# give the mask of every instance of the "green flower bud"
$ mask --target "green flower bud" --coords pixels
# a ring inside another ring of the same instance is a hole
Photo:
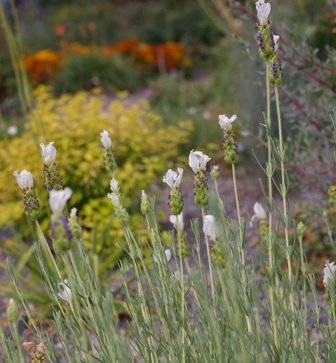
[[[270,84],[274,86],[275,85],[280,85],[282,80],[282,69],[281,62],[277,55],[274,55],[268,64],[270,75]]]
[[[189,246],[186,234],[182,234],[180,237],[180,244],[177,239],[177,254],[180,255],[180,253],[182,258],[183,258],[188,256],[190,252],[189,250]],[[181,247],[181,252],[180,249],[180,245]]]
[[[72,233],[73,238],[76,240],[81,239],[82,237],[82,229],[80,225],[78,224],[77,217],[76,212],[77,214],[77,210],[76,208],[72,208],[70,215],[70,216],[68,219],[69,226]]]
[[[266,237],[268,234],[269,230],[269,226],[266,220],[267,219],[260,219],[259,222],[259,230],[261,237]]]
[[[19,312],[15,303],[13,299],[11,298],[9,301],[8,307],[7,310],[7,315],[8,319],[10,322],[14,322],[18,320],[19,316]]]
[[[54,219],[51,226],[51,236],[53,241],[53,245],[54,251],[58,254],[60,254],[68,251],[71,247],[73,238],[71,229],[67,220],[63,215],[60,215],[58,219]]]
[[[218,240],[214,240],[216,241],[213,241],[212,250],[212,258],[214,263],[217,267],[224,268],[225,266],[225,258],[219,241]]]
[[[336,203],[336,185],[331,185],[328,190],[329,202],[332,203]]]
[[[177,187],[172,186],[171,192],[169,196],[169,206],[171,211],[173,215],[178,215],[182,212],[184,204],[183,203],[183,198],[181,192],[181,190]]]
[[[141,202],[141,212],[144,216],[148,214],[150,210],[149,201],[148,197],[144,191],[143,189],[142,193]]]
[[[104,150],[104,157],[105,167],[107,171],[112,173],[113,174],[114,174],[117,168],[117,165],[114,153],[112,149],[107,149],[109,150]]]
[[[204,172],[205,171],[200,170],[195,174],[194,179],[194,203],[199,206],[206,206],[208,203],[208,185],[206,176]]]
[[[231,130],[224,130],[224,134],[222,138],[222,145],[224,153],[224,160],[230,165],[235,164],[238,159],[238,148],[234,137]]]
[[[218,164],[214,165],[210,168],[210,175],[213,180],[218,180],[220,176],[220,165]]]
[[[303,236],[305,232],[306,228],[303,222],[302,221],[297,225],[296,230],[296,231],[299,236]]]

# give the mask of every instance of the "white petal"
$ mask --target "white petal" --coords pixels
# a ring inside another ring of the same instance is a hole
[[[68,281],[66,278],[64,281],[59,283],[59,288],[60,292],[58,293],[58,297],[59,297],[63,300],[69,303],[72,301],[72,294],[71,290],[68,286]]]
[[[329,261],[327,261],[324,269],[323,270],[323,283],[325,287],[327,286],[327,282],[329,278],[334,278],[334,277],[336,270],[335,262],[329,263]]]
[[[109,136],[109,134],[105,129],[104,131],[100,133],[101,137],[101,141],[103,146],[106,150],[112,147],[112,142]]]
[[[25,170],[24,170],[20,173],[19,174],[17,169],[13,174],[15,177],[20,188],[23,189],[27,189],[33,188],[33,181],[32,174],[29,172]]]
[[[257,15],[259,22],[260,25],[267,25],[268,23],[268,17],[271,11],[271,7],[270,3],[265,3],[264,0],[258,0],[256,3]]]
[[[266,219],[266,213],[261,203],[257,202],[256,202],[254,206],[254,211],[255,215],[259,220],[262,219]]]
[[[203,229],[203,233],[207,236],[211,237],[212,240],[216,240],[219,236],[219,232],[217,223],[215,217],[211,215],[206,215],[204,218]]]
[[[190,153],[189,158],[189,164],[194,173],[196,173],[200,171],[205,171],[206,167],[206,165],[211,159],[211,158],[205,154],[199,151],[193,151],[193,149]]]
[[[183,173],[183,169],[178,167],[177,172],[176,172],[170,169],[168,170],[166,174],[163,178],[163,182],[167,183],[171,188],[175,187],[179,187],[180,184],[182,179]]]
[[[46,147],[42,142],[40,145],[42,149],[42,156],[44,163],[45,164],[49,166],[53,165],[55,161],[57,149],[53,146],[54,142],[50,142]]]
[[[72,194],[72,190],[68,187],[67,187],[63,190],[51,190],[49,194],[49,202],[51,210],[54,213],[61,214],[63,211],[65,207],[66,203],[70,198]]]
[[[115,178],[112,178],[111,182],[110,183],[110,187],[112,191],[112,192],[117,194],[119,190],[118,182],[117,182]]]
[[[232,122],[234,122],[237,118],[237,116],[235,115],[231,116],[231,118],[227,117],[225,114],[218,116],[219,124],[222,129],[227,131],[231,131],[232,129]]]
[[[280,36],[277,35],[273,35],[275,52],[276,52],[278,51],[279,43]]]
[[[171,259],[172,257],[171,249],[170,251],[170,249],[166,249],[165,252],[166,258],[168,263]]]
[[[183,213],[180,213],[177,217],[178,221],[176,219],[176,215],[171,215],[169,218],[170,221],[173,225],[176,230],[177,230],[177,222],[178,224],[178,226],[181,232],[182,230],[183,232],[184,228]]]
[[[112,203],[115,207],[119,207],[120,205],[120,203],[118,195],[117,195],[114,193],[108,193],[107,195],[109,199],[110,199]]]

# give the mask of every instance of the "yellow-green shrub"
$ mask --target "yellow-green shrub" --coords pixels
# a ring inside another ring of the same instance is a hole
[[[14,225],[19,227],[22,233],[26,230],[24,216],[20,191],[13,176],[13,171],[25,169],[33,173],[35,188],[41,204],[41,224],[46,231],[49,223],[47,216],[48,210],[48,195],[43,182],[41,151],[39,144],[54,141],[57,151],[56,164],[65,186],[69,186],[74,191],[70,204],[78,209],[86,234],[86,241],[90,240],[89,236],[94,228],[99,233],[103,231],[108,223],[111,227],[108,244],[113,246],[120,235],[120,227],[113,216],[111,203],[107,197],[111,177],[104,168],[103,155],[100,142],[100,132],[105,129],[109,132],[113,144],[118,165],[116,176],[124,196],[124,205],[132,214],[132,225],[139,229],[141,219],[138,206],[141,190],[147,188],[157,178],[162,177],[171,165],[169,161],[178,156],[178,149],[180,145],[187,142],[192,128],[190,122],[181,122],[178,127],[164,125],[162,118],[151,111],[147,102],[143,100],[130,104],[126,99],[108,100],[98,90],[92,93],[80,92],[74,95],[64,95],[57,99],[53,97],[49,88],[43,87],[35,92],[35,106],[29,114],[26,126],[22,135],[7,141],[0,141],[0,202],[2,206],[0,225]]]

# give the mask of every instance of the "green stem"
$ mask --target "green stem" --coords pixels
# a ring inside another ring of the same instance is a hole
[[[181,237],[181,233],[178,221],[178,216],[176,216],[176,223],[178,239],[179,253],[180,268],[181,276],[181,290],[182,298],[181,296],[182,313],[181,311],[182,327],[181,335],[182,343],[182,362],[185,362],[185,351],[184,347],[185,337],[185,331],[184,327],[185,321],[185,314],[184,307],[185,303],[184,282],[184,274],[183,265],[182,254]]]
[[[62,281],[62,277],[57,265],[57,264],[46,240],[38,221],[35,222],[36,225],[38,237],[39,237],[41,244],[43,250],[48,253],[58,275],[60,281]]]
[[[273,335],[276,348],[279,348],[279,344],[277,328],[275,311],[274,294],[274,285],[273,276],[274,272],[273,253],[272,231],[273,215],[273,202],[272,179],[273,175],[272,160],[271,137],[271,128],[270,105],[270,93],[269,68],[266,63],[266,83],[267,105],[267,117],[266,121],[267,139],[268,159],[266,171],[267,172],[268,188],[269,217],[268,245],[269,266],[269,270],[272,277],[269,286],[270,301],[271,305],[272,323]]]
[[[290,257],[289,250],[290,252],[289,235],[289,223],[287,211],[287,188],[285,176],[285,167],[284,163],[285,157],[285,152],[283,143],[282,128],[280,105],[279,98],[278,87],[276,84],[275,89],[276,105],[278,122],[279,142],[279,152],[281,171],[281,184],[280,188],[283,202],[283,217],[284,221],[285,241],[287,249],[286,257],[287,261],[288,273],[288,279],[290,283],[290,305],[293,315],[295,311],[294,303],[293,282],[293,277]],[[293,337],[294,349],[296,349],[296,330],[295,323],[296,322],[292,321]]]
[[[239,241],[241,253],[242,273],[242,284],[247,286],[247,282],[245,266],[245,259],[244,248],[243,233],[242,228],[243,228],[241,219],[240,208],[238,193],[237,188],[236,175],[235,168],[235,164],[232,164],[232,174],[234,190],[236,205],[237,213],[239,228],[239,235],[240,241]],[[252,325],[251,318],[249,315],[245,315],[248,331],[251,335],[252,331]],[[246,289],[244,289],[245,293],[244,294],[244,299],[246,304],[248,304],[248,298]],[[253,346],[252,349],[254,351]]]

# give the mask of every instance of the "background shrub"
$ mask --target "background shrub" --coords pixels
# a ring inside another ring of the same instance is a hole
[[[139,217],[133,216],[138,209],[133,200],[139,200],[139,191],[146,189],[158,177],[162,177],[170,166],[170,160],[177,157],[179,146],[187,142],[192,128],[190,122],[181,122],[175,126],[165,126],[161,117],[152,112],[147,102],[142,100],[132,104],[121,100],[108,100],[98,91],[91,93],[81,92],[72,96],[64,95],[58,99],[53,97],[49,88],[41,87],[35,92],[35,106],[28,115],[28,121],[22,135],[0,143],[0,167],[2,174],[0,185],[0,200],[3,206],[3,213],[1,213],[0,225],[18,225],[22,234],[27,234],[24,219],[23,208],[20,193],[13,176],[13,171],[26,169],[32,172],[38,196],[41,202],[42,216],[40,221],[45,231],[50,223],[45,217],[47,213],[47,193],[43,184],[41,152],[39,144],[54,141],[57,152],[56,163],[65,185],[75,190],[70,204],[80,211],[87,244],[92,236],[91,232],[102,233],[105,229],[105,242],[112,247],[116,242],[114,238],[119,235],[119,226],[111,218],[113,208],[107,197],[111,176],[104,170],[103,155],[100,144],[100,133],[104,128],[109,132],[114,145],[118,166],[116,177],[121,186],[125,205],[133,215],[132,225],[139,225]],[[108,224],[108,230],[104,227]]]

